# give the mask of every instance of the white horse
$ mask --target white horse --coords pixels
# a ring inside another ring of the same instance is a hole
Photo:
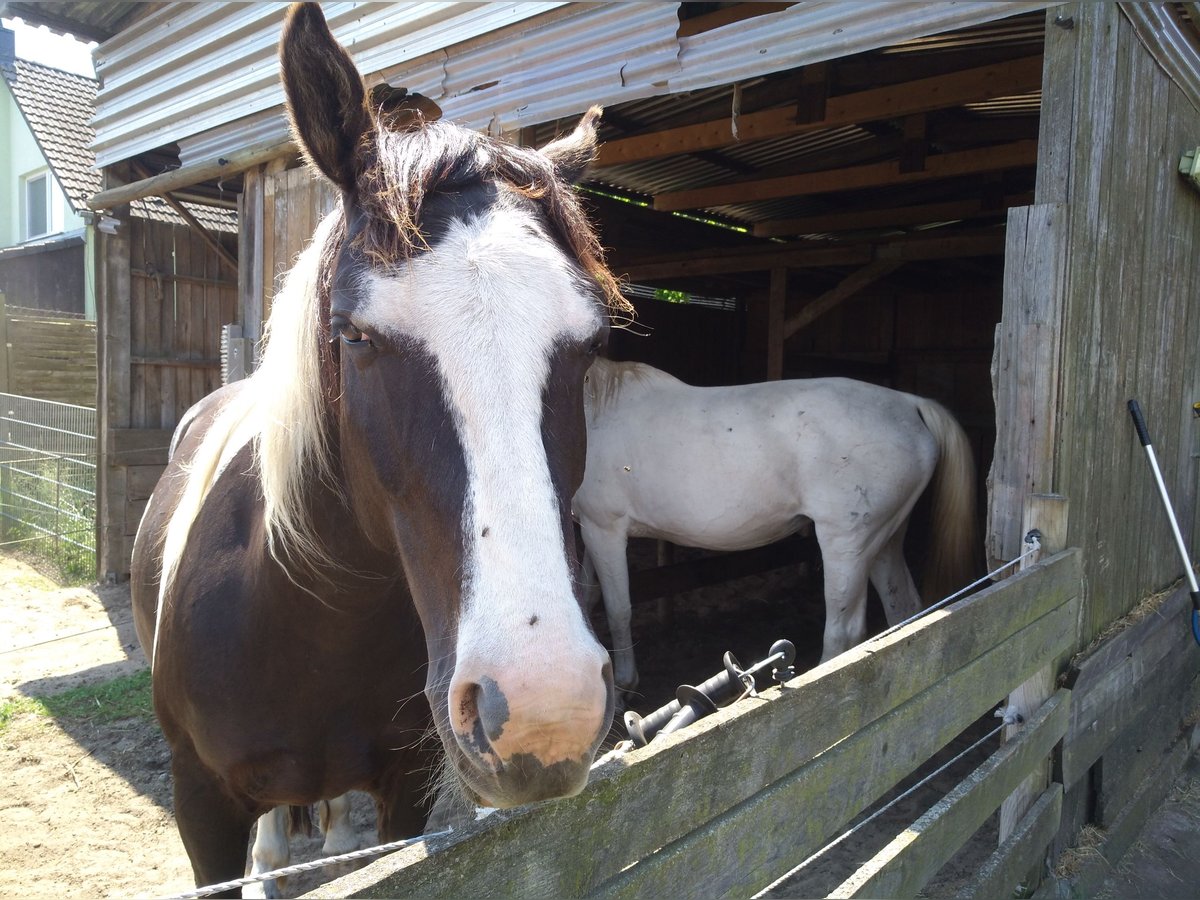
[[[868,577],[881,597],[890,624],[919,611],[922,603],[902,554],[911,509],[933,477],[933,549],[928,570],[939,587],[966,583],[972,566],[975,523],[973,458],[964,432],[948,411],[934,401],[843,378],[780,381],[728,387],[694,387],[647,365],[599,360],[590,367],[585,393],[588,438],[585,478],[572,503],[586,549],[582,577],[590,585],[598,576],[613,642],[616,685],[630,691],[638,681],[632,646],[626,545],[628,537],[647,537],[710,550],[733,551],[761,546],[793,534],[812,521],[822,554],[826,608],[823,661],[864,640]]]

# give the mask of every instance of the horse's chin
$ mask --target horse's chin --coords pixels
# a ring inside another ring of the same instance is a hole
[[[448,759],[465,798],[479,807],[506,809],[536,802],[573,796],[581,792],[587,782],[595,751],[587,753],[577,759],[561,760],[549,765],[544,764],[531,754],[520,754],[498,763],[495,768],[481,766],[462,751],[452,733],[441,735]]]

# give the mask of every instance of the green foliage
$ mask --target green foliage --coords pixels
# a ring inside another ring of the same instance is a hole
[[[691,296],[688,292],[661,288],[656,288],[654,294],[655,299],[665,302],[679,304],[687,304],[690,300]]]
[[[42,698],[17,697],[0,704],[0,732],[19,716],[30,714],[64,720],[101,724],[129,718],[148,719],[153,717],[150,673],[149,669],[143,669],[131,675],[119,677],[99,684],[82,686]]]
[[[17,459],[0,459],[0,544],[31,557],[31,562],[65,585],[87,584],[95,581],[95,470],[71,458],[48,455],[42,459],[32,451]]]

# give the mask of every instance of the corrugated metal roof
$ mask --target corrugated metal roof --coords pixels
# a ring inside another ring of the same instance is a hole
[[[345,43],[370,82],[381,78],[425,93],[439,101],[448,117],[469,125],[503,132],[580,113],[594,102],[609,105],[643,98],[686,97],[689,92],[1010,16],[1048,4],[1023,0],[915,3],[905,0],[849,3],[815,0],[690,36],[677,37],[677,3],[560,4],[556,3],[330,3],[323,6],[335,34]],[[168,4],[97,49],[97,63],[104,85],[98,100],[96,151],[102,166],[166,144],[179,143],[189,159],[229,153],[246,142],[231,123],[281,106],[275,52],[284,4]],[[279,112],[247,121],[258,135],[285,134]]]
[[[0,15],[7,17],[20,17],[29,24],[46,26],[56,32],[70,35],[84,41],[103,41],[112,37],[139,15],[149,12],[159,4],[124,0],[91,0],[87,2],[58,2],[54,0],[39,0],[39,2],[0,2]]]
[[[94,55],[101,84],[95,120],[97,159],[102,166],[198,134],[244,116],[280,106],[283,96],[278,76],[277,43],[286,3],[169,3],[99,47]],[[374,73],[554,9],[559,3],[419,3],[401,4],[347,2],[322,4],[331,29],[365,73]]]
[[[1045,7],[1047,3],[1020,0],[964,3],[946,2],[913,3],[909,0],[877,0],[871,3],[848,3],[835,0],[815,0],[783,8],[778,12],[741,21],[718,29],[679,39],[681,71],[670,83],[672,92],[708,86],[718,82],[731,83],[770,73],[892,45]]]

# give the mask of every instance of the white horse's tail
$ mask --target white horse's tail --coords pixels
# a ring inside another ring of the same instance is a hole
[[[939,459],[931,483],[932,489],[931,542],[923,580],[922,593],[926,602],[934,602],[965,586],[979,574],[976,570],[977,544],[975,469],[972,451],[965,432],[949,411],[935,401],[919,398],[918,410],[926,426],[936,439],[939,447]]]

